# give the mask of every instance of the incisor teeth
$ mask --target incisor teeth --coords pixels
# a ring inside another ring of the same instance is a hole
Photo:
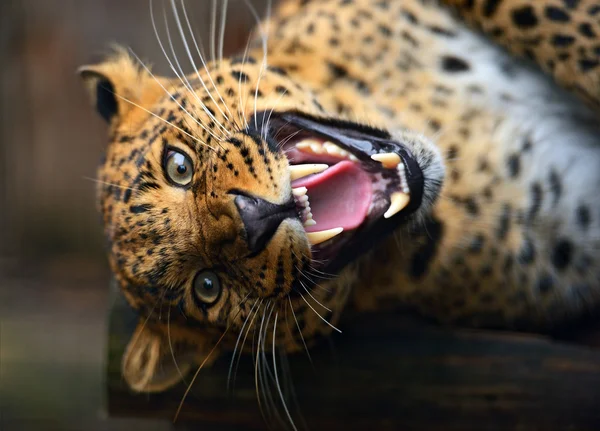
[[[348,151],[345,150],[341,148],[335,144],[331,142],[328,141],[323,144],[323,147],[328,154],[345,158],[347,158],[349,154]]]
[[[312,232],[307,232],[306,234],[311,245],[316,245],[328,240],[338,235],[343,231],[343,227],[334,228],[322,231]]]
[[[389,169],[396,168],[401,161],[400,156],[394,153],[382,153],[380,154],[373,154],[371,157],[372,159],[381,163],[384,167]]]
[[[307,188],[305,187],[299,187],[297,188],[292,188],[292,192],[294,196],[299,197],[306,195],[307,191]]]
[[[355,162],[358,161],[358,158],[346,150],[342,149],[337,145],[329,141],[322,143],[318,141],[310,139],[305,139],[295,144],[296,148],[301,151],[310,153],[315,154],[327,154],[350,160]]]
[[[317,224],[315,220],[314,222],[314,219],[308,219],[304,222],[304,226],[309,227],[309,226],[313,226]]]
[[[335,144],[331,142],[328,141],[324,143],[323,146],[326,151],[331,154],[339,152],[342,149]]]
[[[314,143],[310,145],[310,148],[313,153],[319,154],[323,153],[323,148],[321,144],[319,143]]]
[[[395,192],[390,197],[391,201],[390,205],[388,209],[384,214],[384,218],[388,219],[406,207],[410,200],[409,195],[402,192]]]
[[[329,167],[327,164],[302,164],[300,165],[292,165],[288,168],[290,168],[290,176],[292,181],[293,181],[306,176],[322,172]]]
[[[312,145],[321,145],[318,141],[310,139],[306,139],[296,143],[296,148],[300,150],[310,149]]]

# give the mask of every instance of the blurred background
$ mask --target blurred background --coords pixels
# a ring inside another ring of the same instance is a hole
[[[138,56],[154,65],[154,71],[170,75],[167,63],[156,40],[150,17],[150,0],[0,0],[0,86],[1,92],[0,139],[0,430],[22,429],[61,430],[130,429],[134,424],[129,421],[106,420],[102,412],[109,274],[104,256],[100,219],[95,207],[95,184],[96,168],[106,141],[106,126],[93,110],[75,71],[81,65],[99,61],[114,42],[133,48]],[[227,53],[243,49],[255,20],[243,0],[229,0],[224,46]],[[185,5],[198,36],[207,44],[210,39],[212,0],[188,0]],[[168,1],[153,0],[153,9],[158,21],[163,23],[163,9],[172,17]],[[169,429],[168,423],[143,423],[144,429]],[[266,0],[250,0],[260,15],[264,13]]]

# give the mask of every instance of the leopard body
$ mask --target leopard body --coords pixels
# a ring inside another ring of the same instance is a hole
[[[83,68],[83,74],[110,124],[110,142],[100,176],[99,199],[109,243],[109,260],[126,297],[143,316],[124,360],[124,375],[136,390],[161,390],[179,380],[169,350],[188,352],[187,359],[205,356],[225,329],[232,330],[221,346],[237,347],[238,334],[249,326],[275,321],[289,311],[295,314],[298,331],[280,330],[276,339],[288,352],[303,349],[303,344],[331,331],[348,302],[358,309],[376,311],[405,305],[442,322],[484,327],[547,330],[595,312],[600,296],[600,151],[598,40],[600,13],[591,1],[542,1],[533,6],[523,0],[449,0],[450,6],[427,0],[334,0],[308,2],[286,0],[266,23],[261,24],[245,54],[195,68],[185,79],[157,77],[122,53],[100,65]],[[283,203],[292,195],[288,161],[282,151],[264,139],[264,131],[252,125],[258,112],[300,112],[318,119],[350,122],[384,132],[408,147],[425,175],[422,205],[391,234],[332,277],[311,272],[311,250],[299,221],[285,220],[261,252],[249,255],[245,232],[229,191],[243,190],[270,202]],[[173,188],[165,179],[161,165],[165,145],[187,152],[197,167],[197,182],[189,189]],[[217,268],[223,292],[215,307],[198,306],[191,287],[197,268]],[[292,295],[294,280],[311,276],[317,285],[299,296]],[[570,17],[556,21],[558,8]]]

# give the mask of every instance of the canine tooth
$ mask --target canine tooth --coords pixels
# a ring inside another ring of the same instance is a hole
[[[395,192],[390,196],[391,201],[390,205],[388,209],[384,214],[384,218],[388,219],[406,207],[410,200],[410,198],[408,194],[401,192]]]
[[[322,231],[312,232],[307,232],[306,234],[311,245],[316,245],[328,240],[338,235],[343,231],[343,227],[334,228]]]
[[[307,191],[307,188],[305,187],[299,187],[297,188],[292,188],[292,192],[294,196],[299,197],[306,195]]]
[[[292,181],[313,174],[319,173],[325,171],[329,166],[326,164],[302,164],[300,165],[292,165],[288,168],[290,168],[290,176]]]
[[[381,153],[379,154],[373,154],[371,157],[372,159],[381,163],[384,167],[389,169],[397,167],[401,161],[400,156],[394,153]]]
[[[303,225],[307,227],[316,225],[317,223],[311,218],[305,221]]]

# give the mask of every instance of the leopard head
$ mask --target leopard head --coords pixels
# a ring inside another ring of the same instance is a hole
[[[335,320],[346,298],[345,280],[352,275],[352,263],[389,233],[427,214],[440,190],[444,173],[442,159],[434,145],[423,136],[404,130],[389,130],[383,120],[360,123],[338,115],[325,99],[298,78],[282,69],[266,66],[251,56],[214,63],[189,75],[176,78],[158,77],[121,51],[103,63],[79,69],[98,112],[109,125],[109,141],[98,177],[98,201],[103,217],[110,265],[128,302],[140,314],[140,322],[124,357],[123,373],[131,388],[141,391],[160,391],[177,382],[195,359],[204,358],[224,332],[228,334],[220,346],[237,346],[238,335],[268,313],[273,319],[290,309],[299,323],[296,335],[282,330],[277,340],[288,352],[301,348],[300,333],[307,342],[331,328],[325,320]]]

